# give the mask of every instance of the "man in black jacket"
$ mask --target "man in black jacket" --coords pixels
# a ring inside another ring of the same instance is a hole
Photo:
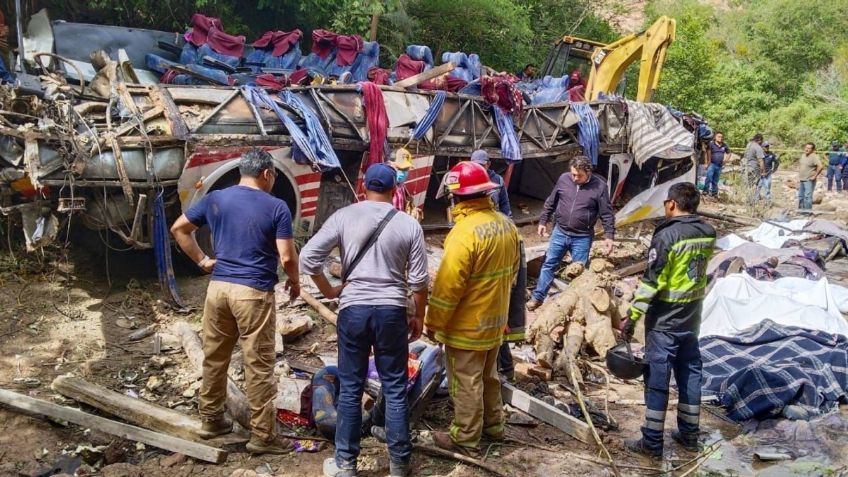
[[[607,254],[611,252],[615,230],[613,214],[605,181],[592,173],[592,164],[587,156],[575,156],[570,163],[570,172],[560,176],[555,187],[545,202],[539,221],[538,232],[539,236],[547,236],[547,224],[553,219],[554,225],[544,263],[541,269],[537,285],[527,306],[528,310],[534,310],[540,306],[545,299],[555,276],[556,267],[560,264],[566,252],[570,252],[572,261],[587,264],[593,239],[595,224],[600,216],[604,230],[604,249]]]
[[[622,334],[626,341],[632,337],[636,322],[644,316],[646,320],[646,359],[648,363],[644,374],[646,410],[646,419],[640,440],[625,441],[626,447],[632,451],[654,457],[661,457],[663,450],[663,431],[668,399],[670,374],[674,373],[679,390],[679,400],[677,416],[678,431],[672,433],[672,438],[687,450],[698,450],[698,443],[702,366],[698,342],[702,305],[707,283],[706,268],[715,246],[715,229],[702,221],[696,214],[700,195],[692,183],[679,183],[672,186],[664,203],[666,220],[656,227],[648,256],[648,267],[634,295],[628,318],[622,321]]]

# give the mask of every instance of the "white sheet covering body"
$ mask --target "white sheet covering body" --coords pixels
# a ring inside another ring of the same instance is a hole
[[[794,326],[848,336],[848,323],[842,315],[848,308],[848,288],[830,284],[826,278],[816,281],[787,277],[772,282],[758,281],[746,274],[733,274],[718,280],[704,300],[700,336],[734,336],[744,329],[754,325],[767,318],[781,325]]]

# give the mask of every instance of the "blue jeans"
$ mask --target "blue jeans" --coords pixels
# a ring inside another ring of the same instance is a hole
[[[339,469],[355,469],[360,449],[362,418],[361,405],[365,382],[367,377],[369,356],[372,346],[374,350],[376,368],[381,380],[383,397],[386,402],[386,434],[390,458],[395,463],[409,463],[412,448],[410,438],[407,397],[408,330],[406,308],[397,306],[365,305],[352,305],[341,309],[338,318],[338,367],[340,386],[337,410],[338,420],[335,437],[335,458]]]
[[[673,371],[678,387],[679,399],[677,418],[678,428],[684,439],[695,440],[699,431],[699,423],[701,392],[702,364],[699,346],[696,332],[668,332],[649,330],[646,335],[646,360],[648,364],[644,373],[646,412],[646,420],[642,430],[644,445],[650,449],[661,451],[663,446],[663,432],[665,417],[669,396],[669,382]]]
[[[555,269],[561,262],[566,253],[570,251],[573,262],[580,262],[585,265],[588,261],[592,242],[592,236],[583,237],[571,236],[562,231],[558,226],[554,225],[544,263],[542,266],[537,284],[532,294],[532,298],[542,303],[546,296],[555,276]]]
[[[803,180],[799,182],[798,196],[799,200],[799,204],[798,208],[801,209],[812,210],[813,192],[815,188],[816,184],[816,180],[809,180],[805,181]]]
[[[721,167],[711,163],[708,167],[706,174],[705,185],[705,193],[714,195],[718,194],[718,185],[720,177],[721,171]]]
[[[772,179],[772,175],[769,174],[761,178],[758,188],[758,198],[762,198],[764,197],[767,201],[771,201],[771,193],[770,191]]]
[[[832,191],[834,179],[836,183],[836,190],[841,192],[842,188],[842,170],[841,166],[837,165],[828,165],[826,174],[827,180],[827,190]]]

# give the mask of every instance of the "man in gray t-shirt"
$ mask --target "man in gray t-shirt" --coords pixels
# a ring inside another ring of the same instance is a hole
[[[421,336],[428,291],[428,274],[425,242],[421,225],[410,216],[393,208],[392,199],[396,186],[396,171],[385,163],[369,166],[365,176],[366,200],[338,210],[329,218],[301,251],[300,262],[302,272],[308,274],[325,297],[332,299],[341,296],[337,323],[339,396],[337,408],[338,416],[335,438],[335,457],[324,460],[324,476],[355,475],[357,458],[360,451],[361,403],[372,346],[386,406],[385,425],[390,458],[390,474],[395,477],[408,475],[412,447],[410,437],[406,391],[407,381],[408,344]],[[341,252],[343,275],[347,276],[346,283],[336,287],[331,286],[322,268],[331,251],[337,246]],[[373,245],[364,252],[360,261],[351,269],[352,264],[371,236],[385,219],[385,225]],[[407,290],[412,290],[415,303],[415,313],[407,319]]]
[[[750,142],[747,145],[743,157],[743,162],[745,166],[747,183],[751,187],[756,187],[759,183],[760,178],[766,175],[764,160],[765,153],[761,145],[763,141],[763,135],[758,133],[754,135]]]

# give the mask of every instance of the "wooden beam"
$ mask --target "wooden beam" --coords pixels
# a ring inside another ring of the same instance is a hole
[[[176,335],[180,337],[182,345],[186,354],[198,372],[202,370],[204,355],[200,339],[187,322],[179,321],[173,325],[172,329]],[[237,422],[245,429],[251,429],[250,422],[251,412],[247,398],[245,395],[232,379],[227,377],[227,407],[230,413]]]
[[[587,424],[547,403],[535,398],[507,383],[502,383],[502,390],[503,402],[512,406],[544,422],[553,426],[580,441],[586,443],[592,442],[592,435]]]
[[[53,382],[51,386],[53,390],[63,395],[91,406],[130,423],[144,428],[164,433],[187,440],[200,441],[201,422],[199,420],[170,409],[139,399],[130,397],[93,384],[79,378],[67,376],[59,376]]]
[[[626,277],[644,272],[647,269],[648,263],[647,261],[643,261],[618,269],[613,272],[620,277]]]
[[[330,323],[335,326],[337,322],[337,314],[333,312],[314,297],[314,296],[302,289],[301,290],[300,297],[308,304],[321,314],[321,317]]]
[[[227,452],[221,449],[216,448],[133,426],[83,412],[79,410],[36,399],[0,388],[0,402],[15,410],[32,413],[70,422],[84,427],[142,443],[173,452],[181,453],[197,459],[218,464],[223,463],[227,457]]]
[[[450,72],[457,66],[451,62],[448,62],[430,69],[418,74],[396,82],[391,86],[398,88],[407,88],[418,85],[420,83],[432,79]]]

